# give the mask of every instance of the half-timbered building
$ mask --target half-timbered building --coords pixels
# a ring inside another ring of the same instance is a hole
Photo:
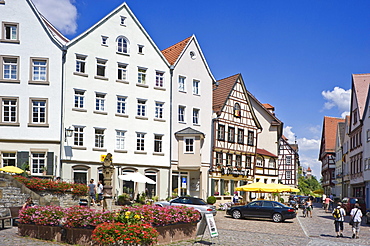
[[[291,144],[289,143],[287,138],[283,135],[280,140],[279,149],[279,158],[278,162],[279,178],[279,182],[285,185],[290,185],[288,186],[296,187],[298,184],[298,179],[297,175],[299,164],[298,145],[296,144]]]
[[[229,195],[233,193],[235,187],[246,184],[248,180],[252,181],[254,176],[254,166],[256,159],[257,137],[262,128],[255,114],[252,106],[241,74],[237,74],[218,81],[214,87],[213,96],[213,107],[214,117],[212,126],[214,134],[213,139],[213,163],[210,170],[211,186],[211,194],[222,195]]]

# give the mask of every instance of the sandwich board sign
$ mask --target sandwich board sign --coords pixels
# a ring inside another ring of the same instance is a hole
[[[215,220],[214,219],[213,214],[204,214],[204,216],[203,216],[199,226],[198,229],[196,236],[204,235],[204,234],[206,227],[208,227],[210,235],[211,238],[219,236],[216,226]]]

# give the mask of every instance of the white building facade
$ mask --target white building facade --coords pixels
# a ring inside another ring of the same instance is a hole
[[[50,25],[43,19],[31,1],[27,0],[14,0],[10,1],[0,1],[1,30],[0,35],[0,96],[1,100],[0,139],[1,167],[11,165],[26,168],[31,176],[40,176],[47,175],[51,177],[56,174],[56,168],[59,164],[60,152],[62,76],[62,41],[68,41],[62,37],[56,39],[49,29]]]
[[[115,170],[113,177],[113,192],[115,196],[126,192],[133,195],[135,190],[140,193],[145,191],[149,196],[156,196],[163,199],[168,196],[167,192],[170,164],[170,78],[169,65],[165,58],[125,2],[89,29],[68,43],[65,70],[64,124],[63,129],[73,130],[72,137],[65,137],[64,144],[64,153],[61,168],[61,176],[66,180],[86,183],[89,179],[103,180],[101,158],[108,153],[112,153]],[[118,180],[118,176],[130,172],[138,172],[156,181],[155,185]]]

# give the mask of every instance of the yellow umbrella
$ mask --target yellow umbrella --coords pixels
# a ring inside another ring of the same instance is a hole
[[[15,173],[19,174],[24,172],[25,171],[19,168],[14,166],[6,166],[2,168],[0,168],[0,171],[2,171],[10,173]]]
[[[255,182],[257,183],[253,183],[238,187],[235,188],[236,191],[255,192],[270,193],[275,192],[276,189],[268,187],[267,184],[260,182]]]
[[[318,194],[323,194],[324,192],[324,190],[323,189],[320,189],[313,191],[313,193]]]
[[[268,186],[268,187],[276,190],[274,192],[278,193],[283,192],[299,192],[300,190],[296,188],[291,187],[287,185],[272,183],[266,185]]]

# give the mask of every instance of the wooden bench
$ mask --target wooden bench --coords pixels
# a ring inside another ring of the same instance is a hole
[[[8,219],[9,219],[9,220],[11,224],[12,220],[11,212],[10,208],[0,208],[0,219],[2,222],[2,229],[4,229],[5,225],[4,221]]]

